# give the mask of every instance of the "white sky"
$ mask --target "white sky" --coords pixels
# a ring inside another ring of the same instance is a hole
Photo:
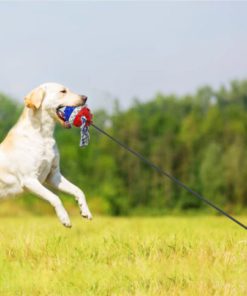
[[[247,2],[101,2],[0,2],[0,90],[21,100],[30,89],[46,81],[60,82],[75,91],[89,96],[89,106],[93,108],[105,107],[111,109],[114,98],[119,98],[123,107],[128,107],[135,96],[142,101],[152,98],[158,92],[182,94],[195,91],[197,87],[208,84],[216,88],[234,79],[247,79]]]

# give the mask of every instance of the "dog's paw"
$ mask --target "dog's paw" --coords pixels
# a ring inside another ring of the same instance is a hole
[[[61,206],[57,207],[56,208],[56,212],[59,219],[64,226],[70,228],[72,227],[69,216],[68,215],[68,214],[65,209]]]
[[[68,228],[71,228],[72,226],[71,222],[70,221],[68,222],[62,222],[63,225]]]
[[[68,214],[66,218],[65,216],[61,218],[60,219],[61,222],[65,227],[70,228],[72,227],[72,225],[68,216]]]
[[[92,220],[93,218],[93,217],[90,211],[88,210],[90,209],[84,209],[80,211],[82,217],[88,219],[88,220]]]
[[[79,203],[80,213],[82,217],[88,219],[88,220],[92,220],[93,217],[86,203]]]

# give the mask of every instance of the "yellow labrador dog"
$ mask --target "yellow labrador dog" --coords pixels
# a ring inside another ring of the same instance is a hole
[[[74,196],[78,203],[80,208],[81,215],[88,219],[92,219],[84,194],[79,188],[70,182],[61,174],[59,166],[59,152],[53,135],[56,121],[58,121],[66,128],[66,124],[57,116],[58,109],[63,106],[75,106],[84,105],[87,99],[86,96],[75,94],[62,85],[55,83],[45,83],[35,89],[28,94],[25,99],[25,108],[20,118],[16,124],[9,132],[7,136],[0,145],[0,199],[2,198],[21,193],[25,190],[29,190],[50,203],[55,209],[57,215],[63,225],[67,227],[71,227],[71,223],[68,214],[63,205],[59,197],[46,188],[45,184],[51,185],[55,188]]]

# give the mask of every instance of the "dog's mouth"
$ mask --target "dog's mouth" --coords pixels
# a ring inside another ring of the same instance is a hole
[[[66,106],[60,105],[56,108],[56,113],[57,117],[63,121],[65,121],[64,112],[64,110]]]

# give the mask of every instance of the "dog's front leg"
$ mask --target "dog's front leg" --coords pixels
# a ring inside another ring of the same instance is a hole
[[[61,173],[58,171],[49,176],[47,183],[51,185],[55,188],[74,196],[80,208],[80,212],[82,216],[82,217],[86,218],[90,220],[92,219],[92,215],[88,207],[85,196],[81,189],[76,186],[69,181],[63,176],[62,177]]]
[[[58,196],[53,193],[50,191],[45,187],[36,179],[32,178],[28,178],[22,183],[24,183],[24,187],[30,191],[30,192],[34,193],[43,199],[49,202],[55,209],[57,215],[63,225],[67,227],[71,227],[71,223],[68,215],[64,207],[63,206],[61,201]]]

